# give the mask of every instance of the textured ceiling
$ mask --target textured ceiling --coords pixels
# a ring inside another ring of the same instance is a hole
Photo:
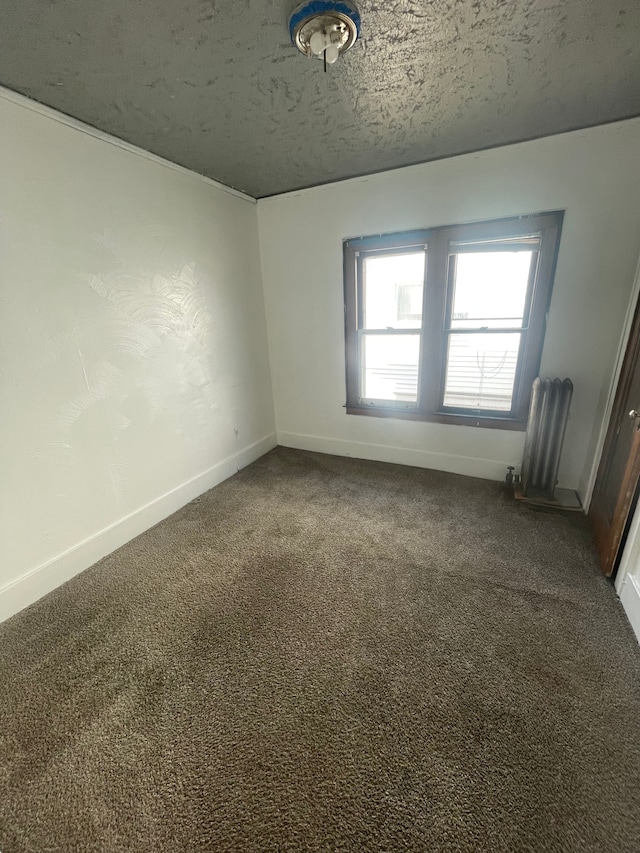
[[[256,197],[600,123],[640,114],[640,1],[631,0],[361,0],[362,41],[325,74],[321,62],[304,58],[288,42],[287,19],[297,0],[28,0],[5,0],[0,31],[0,83],[143,148]]]

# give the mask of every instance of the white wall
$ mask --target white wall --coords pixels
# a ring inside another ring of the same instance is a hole
[[[542,374],[572,377],[575,391],[560,472],[560,485],[586,492],[640,245],[640,120],[633,120],[311,189],[258,201],[258,217],[278,439],[285,445],[431,467],[501,480],[507,465],[521,462],[524,433],[345,415],[342,242],[345,238],[559,209],[567,209],[541,369]]]
[[[64,122],[63,118],[3,91],[0,95],[0,286],[1,290],[0,333],[0,619],[7,616],[178,508],[275,444],[273,413],[260,268],[255,203],[111,140],[111,145]]]

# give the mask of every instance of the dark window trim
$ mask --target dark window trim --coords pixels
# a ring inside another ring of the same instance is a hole
[[[561,234],[564,211],[551,211],[542,213],[489,221],[380,235],[345,240],[343,246],[344,270],[347,414],[415,420],[513,430],[525,430],[532,384],[539,370]],[[455,242],[466,244],[476,241],[493,241],[486,249],[507,251],[518,243],[517,238],[540,234],[539,249],[532,259],[529,289],[522,328],[518,328],[521,338],[514,386],[513,405],[510,413],[469,410],[443,406],[443,398],[447,341],[451,331],[446,322],[450,314],[452,259],[459,253],[472,250],[466,246],[456,247]],[[401,254],[413,248],[427,249],[423,309],[424,325],[415,333],[421,333],[418,379],[418,403],[414,404],[374,401],[363,402],[359,396],[359,343],[362,320],[359,294],[363,254],[388,254],[397,248]]]

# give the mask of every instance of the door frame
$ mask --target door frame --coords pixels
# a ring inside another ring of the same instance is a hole
[[[640,259],[639,257],[632,288],[630,294],[614,368],[600,431],[595,450],[591,473],[585,491],[583,504],[585,513],[588,514],[611,419],[614,414],[614,406],[626,354],[637,310],[640,312]],[[630,569],[635,566],[640,553],[640,511],[637,511],[632,519],[626,538],[621,544],[621,552],[615,577],[615,588],[619,592]]]
[[[615,366],[611,381],[599,436],[594,453],[594,457],[591,471],[583,499],[583,505],[585,512],[589,510],[599,466],[613,409],[617,389],[634,319],[636,306],[640,300],[640,258],[639,258],[633,286],[630,295],[616,358]]]

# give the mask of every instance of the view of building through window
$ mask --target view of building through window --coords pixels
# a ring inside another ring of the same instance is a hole
[[[455,277],[447,352],[444,405],[450,407],[476,408],[499,411],[510,411],[521,335],[522,330],[531,263],[531,251],[516,252],[472,252],[455,255]]]
[[[449,407],[509,411],[511,407],[521,334],[524,321],[532,251],[470,251],[450,255],[450,263],[454,264],[450,313],[446,327],[446,365],[443,406]],[[417,402],[420,355],[420,331],[423,325],[422,309],[426,259],[426,251],[367,256],[363,265],[363,324],[361,363],[363,397],[385,401]]]
[[[417,398],[424,279],[425,275],[426,251],[401,253],[365,257],[364,264],[362,355],[361,359],[363,396],[371,399],[416,402]]]

